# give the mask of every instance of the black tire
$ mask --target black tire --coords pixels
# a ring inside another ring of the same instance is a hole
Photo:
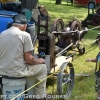
[[[79,55],[83,55],[85,52],[85,47],[83,47],[79,49]]]
[[[57,91],[59,95],[63,95],[64,97],[63,99],[66,98],[67,99],[71,94],[74,86],[74,68],[73,68],[73,65],[71,63],[67,63],[67,62],[64,63],[61,65],[61,67],[60,67],[60,72],[58,73],[58,77],[57,77]],[[65,84],[64,87],[63,84]],[[66,87],[65,86],[66,85]],[[66,96],[66,97],[65,97]]]

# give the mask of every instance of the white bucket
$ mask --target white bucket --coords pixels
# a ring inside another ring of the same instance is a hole
[[[3,90],[3,98],[2,96],[3,100],[10,100],[16,96],[21,93],[25,90],[26,79],[25,78],[17,79],[10,79],[2,78]],[[21,95],[15,99],[13,100],[24,100],[24,95]]]

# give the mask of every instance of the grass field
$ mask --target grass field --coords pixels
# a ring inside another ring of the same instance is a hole
[[[95,74],[94,76],[95,63],[88,63],[87,64],[86,59],[91,58],[95,58],[96,55],[99,51],[99,49],[98,49],[96,44],[93,44],[93,42],[94,42],[97,35],[98,32],[99,34],[100,29],[95,29],[93,30],[89,30],[87,34],[86,34],[84,39],[82,43],[85,47],[86,49],[86,53],[83,55],[79,56],[77,52],[77,56],[76,54],[75,58],[73,62],[74,67],[75,71],[75,74],[89,74],[90,76],[91,77],[76,76],[75,79],[75,83],[74,88],[72,92],[72,94],[68,100],[96,100],[95,83]],[[69,21],[73,19],[74,15],[75,15],[77,19],[81,21],[85,19],[87,15],[88,10],[86,9],[88,8],[76,5],[73,5],[73,6],[69,4],[67,6],[67,3],[63,0],[61,5],[55,5],[55,0],[39,0],[39,5],[44,5],[47,9],[51,17],[51,19],[50,23],[49,28],[51,28],[51,25],[56,18],[62,18],[65,24],[66,25]],[[95,27],[93,26],[88,26],[89,29]],[[47,91],[50,91],[51,89],[51,87],[49,87]]]

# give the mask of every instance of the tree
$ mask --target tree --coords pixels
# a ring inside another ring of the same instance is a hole
[[[61,4],[61,0],[56,0],[56,3],[54,4]]]
[[[35,8],[36,8],[38,1],[39,0],[20,0],[21,2],[21,9],[26,8],[31,10]]]

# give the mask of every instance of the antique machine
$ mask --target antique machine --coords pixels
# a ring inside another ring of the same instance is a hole
[[[58,95],[62,95],[67,97],[65,98],[68,98],[70,96],[73,89],[74,83],[74,70],[72,62],[73,56],[73,54],[68,56],[69,57],[63,56],[62,57],[63,52],[65,52],[67,48],[62,50],[63,49],[59,49],[61,48],[55,45],[55,38],[54,34],[50,33],[49,34],[48,27],[48,17],[42,18],[44,17],[38,16],[37,31],[37,35],[33,44],[35,48],[39,49],[38,50],[38,53],[37,53],[33,55],[37,58],[41,58],[40,57],[44,58],[47,66],[48,75],[53,74],[53,77],[56,77],[57,81],[56,79],[57,85],[57,89],[56,91]],[[35,47],[35,43],[37,44],[35,41],[38,40],[37,42],[38,42],[38,45],[39,46]],[[42,30],[44,31],[41,31]]]
[[[100,9],[99,4],[97,5],[95,1],[90,0],[88,3],[87,8],[88,6],[88,14],[84,21],[82,21],[82,25],[85,26],[89,25],[98,26],[100,25]]]
[[[72,50],[76,48],[78,48],[80,54],[84,54],[85,53],[85,49],[84,47],[80,47],[81,44],[79,43],[84,37],[84,36],[87,32],[87,30],[81,30],[81,26],[80,22],[76,20],[72,21],[64,28],[64,22],[60,19],[55,20],[53,24],[52,25],[51,31],[52,32],[48,31],[48,16],[44,17],[41,17],[39,14],[38,18],[37,27],[37,35],[35,39],[33,44],[35,48],[38,52],[33,55],[37,58],[41,58],[41,57],[46,60],[45,61],[47,66],[48,75],[53,74],[53,76],[57,78],[57,94],[61,95],[66,96],[67,99],[70,96],[74,86],[74,68],[72,62],[74,53],[66,56],[62,55],[68,51],[68,50]],[[37,46],[34,45],[38,44],[37,45]],[[42,30],[44,31],[41,31]]]
[[[62,19],[56,19],[52,25],[51,30],[52,34],[56,35],[55,36],[56,45],[59,47],[64,49],[64,48],[68,47],[68,50],[72,50],[76,48],[78,49],[79,54],[84,54],[85,52],[85,48],[86,47],[82,46],[81,41],[83,40],[84,36],[88,31],[86,27],[85,30],[82,30],[81,27],[81,22],[77,20],[74,20],[70,21],[68,25],[64,27],[64,23]]]

